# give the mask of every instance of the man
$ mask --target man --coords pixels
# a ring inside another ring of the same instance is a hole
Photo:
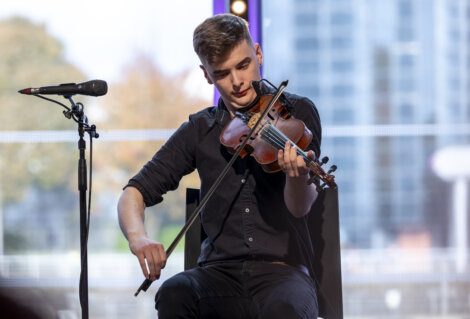
[[[201,221],[208,238],[202,243],[199,267],[177,274],[163,283],[156,296],[156,307],[160,318],[317,318],[318,309],[314,282],[306,270],[312,254],[308,248],[304,220],[317,196],[315,185],[307,183],[309,176],[305,162],[287,142],[284,149],[278,151],[278,163],[283,171],[269,174],[250,156],[237,160],[202,212]],[[217,106],[205,109],[191,116],[126,186],[118,204],[120,226],[128,241],[131,250],[139,260],[144,276],[153,280],[158,279],[166,261],[165,249],[161,244],[148,238],[144,226],[144,208],[159,203],[164,193],[176,189],[181,177],[197,168],[201,181],[201,195],[205,195],[232,155],[220,144],[219,137],[224,127],[238,110],[242,112],[257,96],[251,82],[260,80],[260,68],[264,57],[259,44],[253,43],[245,20],[230,14],[221,14],[205,20],[194,31],[193,46],[201,61],[201,68],[208,83],[215,85],[221,96]],[[307,98],[285,93],[293,116],[303,121],[314,135],[307,155],[311,157],[320,152],[321,129],[317,109]]]

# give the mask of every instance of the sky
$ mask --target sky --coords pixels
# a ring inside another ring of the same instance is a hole
[[[165,74],[173,75],[189,69],[199,73],[199,62],[192,48],[192,32],[201,21],[212,14],[212,0],[199,0],[195,1],[181,0],[120,0],[110,1],[88,0],[75,1],[43,0],[1,0],[0,5],[0,20],[13,16],[26,17],[37,23],[43,24],[50,33],[64,43],[66,58],[80,68],[91,79],[100,79],[111,81],[119,79],[122,69],[133,60],[136,55],[143,53],[153,58],[155,62]],[[212,93],[212,87],[207,85],[203,89]]]

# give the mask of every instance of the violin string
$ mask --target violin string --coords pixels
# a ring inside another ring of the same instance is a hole
[[[277,149],[283,149],[287,140],[281,136],[272,132],[272,130],[270,130],[270,124],[266,124],[268,125],[264,126],[262,131],[261,132],[261,136],[268,142]]]
[[[267,123],[261,132],[261,136],[266,138],[265,139],[278,149],[284,149],[286,141],[289,141],[293,145],[295,145],[298,155],[302,156],[308,165],[312,162],[312,159],[307,156],[307,154],[300,149],[283,133],[275,127],[268,123]]]
[[[274,146],[278,149],[284,149],[286,141],[288,140],[293,144],[288,138],[288,137],[283,134],[272,126],[269,121],[265,121],[263,128],[261,131],[261,136],[263,137]]]
[[[267,119],[263,119],[262,127],[260,131],[261,137],[265,139],[269,143],[277,149],[280,149],[284,150],[286,141],[289,141],[292,145],[296,147],[296,151],[298,155],[302,156],[307,165],[310,166],[314,160],[307,156],[307,154],[297,147],[297,145],[290,140],[287,136],[274,126]],[[249,119],[256,113],[248,111],[247,114]]]
[[[288,140],[283,136],[279,134],[273,130],[270,124],[268,124],[263,132],[268,142],[275,145],[277,149],[284,149],[285,145]]]
[[[259,133],[262,139],[266,141],[271,145],[277,149],[284,149],[286,141],[289,141],[293,145],[295,145],[284,133],[270,123],[269,121],[265,120],[261,129]],[[296,150],[298,155],[302,156],[307,165],[311,169],[323,180],[323,176],[318,172],[318,168],[316,164],[315,159],[308,157],[306,152],[304,152],[296,146]]]
[[[265,136],[267,137],[268,141],[275,145],[278,149],[284,149],[285,145],[285,144],[288,140],[294,147],[295,144],[286,136],[276,128],[268,124],[265,129]],[[302,151],[298,148],[297,149],[297,154],[301,156],[306,160],[308,159]]]

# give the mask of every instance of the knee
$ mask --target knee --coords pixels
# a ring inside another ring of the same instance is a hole
[[[264,308],[262,312],[261,318],[299,318],[299,317],[294,306],[290,303],[286,301],[278,301],[278,302],[265,306],[265,310]]]
[[[178,317],[178,315],[181,311],[186,312],[191,312],[194,308],[194,302],[195,298],[190,279],[183,275],[177,275],[167,280],[162,284],[157,293],[155,299],[155,308],[158,310],[159,318],[173,318]]]
[[[318,315],[316,307],[313,307],[313,305],[308,305],[306,304],[300,305],[296,303],[293,303],[288,300],[282,300],[265,306],[261,313],[260,318],[268,318],[272,319],[279,318],[314,318],[316,319]]]
[[[156,301],[155,299],[157,305],[163,301],[172,303],[181,300],[191,294],[191,285],[190,280],[182,276],[175,276],[163,282],[156,295]]]

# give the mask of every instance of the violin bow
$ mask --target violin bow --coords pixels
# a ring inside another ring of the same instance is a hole
[[[287,80],[282,82],[268,105],[256,123],[247,135],[235,152],[207,193],[202,199],[200,203],[193,212],[166,251],[167,258],[169,257],[183,237],[184,236],[200,214],[202,210],[205,206],[226,175],[228,171],[231,167],[252,136],[262,120],[282,94],[287,86],[288,82]],[[153,281],[148,278],[146,278],[139,287],[133,296],[137,297],[140,291],[147,291]],[[259,81],[253,81],[252,83],[255,90],[259,89]]]

